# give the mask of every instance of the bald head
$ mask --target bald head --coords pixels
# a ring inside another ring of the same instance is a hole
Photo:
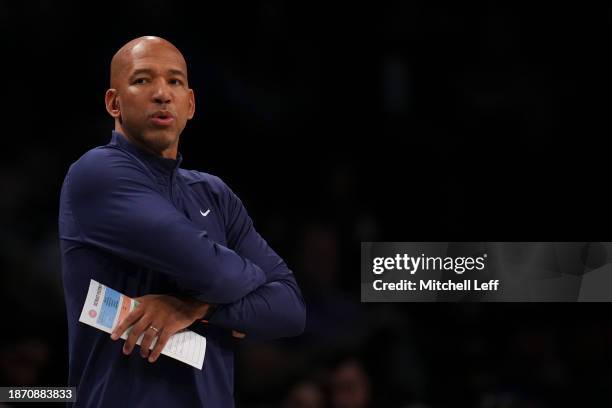
[[[173,58],[186,75],[187,69],[185,60],[181,52],[170,42],[162,38],[154,36],[144,36],[132,40],[127,43],[118,50],[113,57],[111,63],[110,88],[118,88],[122,78],[129,73],[130,69],[133,65],[135,60],[149,56],[153,56],[172,59]]]
[[[193,117],[195,110],[195,99],[193,90],[189,88],[185,58],[173,44],[159,37],[147,36],[132,40],[119,49],[112,59],[110,85],[105,95],[105,103],[107,111],[115,120],[115,130],[148,151],[166,158],[176,158],[179,137],[187,122]]]

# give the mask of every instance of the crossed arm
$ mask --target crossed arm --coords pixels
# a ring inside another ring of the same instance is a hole
[[[115,254],[134,263],[168,274],[184,288],[187,296],[149,295],[139,298],[140,304],[118,327],[115,334],[133,325],[133,329],[124,347],[124,352],[131,352],[139,335],[145,333],[141,347],[143,357],[149,356],[149,343],[158,335],[158,343],[148,359],[155,361],[170,335],[190,325],[204,316],[211,303],[219,306],[209,323],[229,329],[234,329],[256,338],[272,338],[297,335],[304,329],[305,309],[301,294],[291,271],[255,230],[240,200],[221,181],[221,204],[224,208],[228,247],[223,246],[208,239],[207,234],[189,220],[160,194],[144,168],[124,153],[108,149],[98,149],[87,154],[74,165],[70,172],[68,191],[74,218],[80,229],[81,239],[85,242]],[[151,324],[161,332],[150,329]]]

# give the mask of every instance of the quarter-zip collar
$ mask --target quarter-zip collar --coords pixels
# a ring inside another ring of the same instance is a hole
[[[170,159],[161,157],[153,154],[141,148],[130,141],[122,134],[113,130],[110,144],[115,145],[133,154],[149,165],[152,170],[158,175],[163,175],[172,176],[178,169],[183,159],[183,158],[180,152],[177,153],[177,159]]]

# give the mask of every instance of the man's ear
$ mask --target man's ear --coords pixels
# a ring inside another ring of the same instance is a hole
[[[194,93],[192,89],[189,89],[189,113],[188,118],[189,120],[193,118],[195,113],[195,98]]]
[[[105,103],[107,112],[114,118],[120,118],[120,108],[117,91],[116,89],[111,88],[106,91],[105,98]]]

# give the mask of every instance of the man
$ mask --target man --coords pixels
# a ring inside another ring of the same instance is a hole
[[[212,407],[233,407],[233,347],[236,337],[267,339],[298,335],[304,330],[305,306],[293,274],[256,231],[240,200],[220,179],[209,174],[180,168],[179,136],[195,111],[194,93],[188,86],[186,63],[180,51],[167,41],[157,37],[142,37],[129,42],[116,53],[111,62],[111,87],[105,95],[106,109],[116,123],[110,144],[90,150],[71,166],[63,184],[60,201],[59,229],[69,332],[69,385],[78,387],[75,406]],[[123,320],[110,337],[103,332],[78,322],[91,278],[140,301],[139,306]],[[186,327],[206,336],[207,348],[202,371],[159,354],[172,334]],[[130,326],[132,330],[125,343],[117,338]],[[138,354],[134,342],[144,333]],[[149,347],[157,336],[157,343],[149,353]]]

